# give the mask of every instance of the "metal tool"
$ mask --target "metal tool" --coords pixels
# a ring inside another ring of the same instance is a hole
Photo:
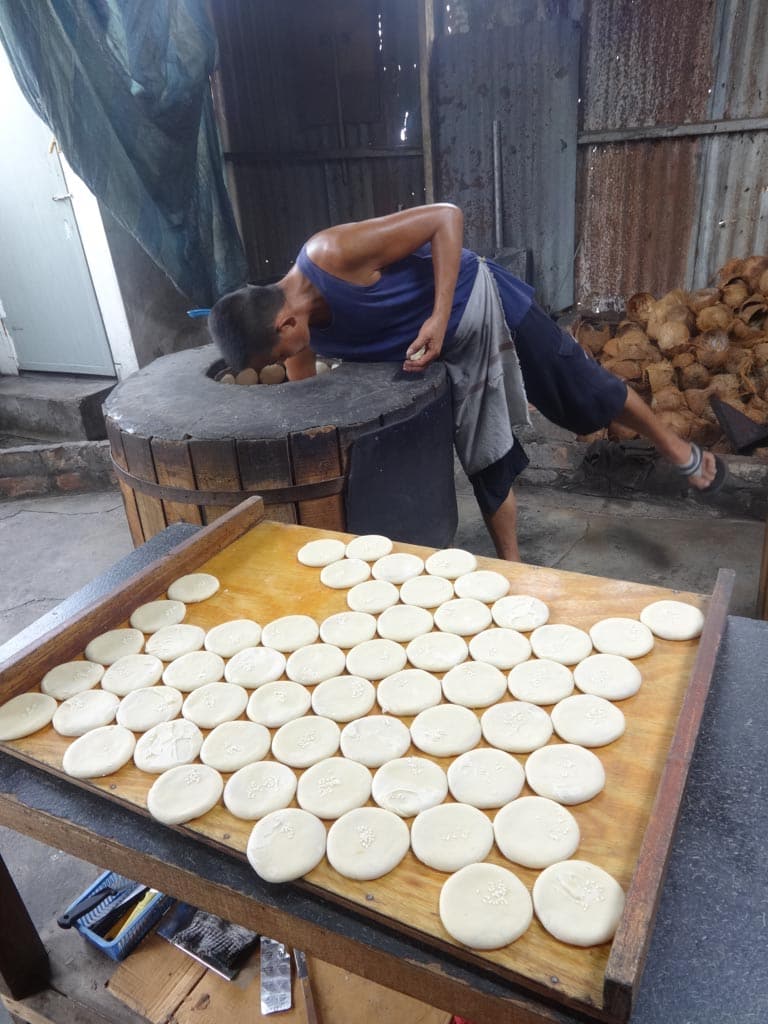
[[[284,944],[261,935],[260,946],[261,961],[260,966],[260,991],[261,1013],[267,1015],[280,1011],[290,1009],[292,1005],[290,958]]]
[[[133,890],[138,883],[119,875],[115,875],[107,885],[103,885],[76,902],[57,918],[58,925],[62,928],[67,929],[73,926],[75,922],[101,904],[109,900],[109,906],[114,902],[113,897]]]
[[[297,977],[300,983],[304,997],[307,1024],[318,1024],[318,1019],[313,997],[308,971],[306,955],[303,951],[294,948],[293,953],[297,971]]]

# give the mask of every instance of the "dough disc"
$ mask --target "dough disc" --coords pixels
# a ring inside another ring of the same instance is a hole
[[[101,679],[101,688],[122,697],[136,690],[154,686],[161,678],[163,674],[163,662],[157,657],[150,654],[137,654],[123,656],[109,666]]]
[[[271,736],[266,728],[254,722],[237,720],[223,723],[214,728],[204,740],[199,756],[201,761],[220,772],[233,773],[250,763],[259,761],[268,754],[271,744]]]
[[[605,773],[602,763],[596,755],[580,746],[571,744],[559,744],[543,747],[533,752],[526,761],[525,769],[528,785],[537,794],[562,804],[571,805],[588,801],[601,792],[605,785]]]
[[[78,737],[94,729],[106,726],[113,722],[119,705],[119,699],[115,694],[102,690],[88,690],[75,696],[60,704],[53,715],[52,720],[53,727],[61,736]]]
[[[390,640],[384,639],[374,639],[356,646],[347,654],[346,665],[348,673],[352,675],[358,675],[369,680],[378,680],[403,669],[406,663],[406,653],[402,646]]]
[[[210,629],[206,635],[204,645],[206,650],[225,658],[230,658],[246,648],[253,647],[259,644],[261,637],[261,625],[250,619],[238,619],[222,623]]]
[[[146,652],[155,656],[166,662],[172,661],[194,651],[200,650],[203,646],[205,638],[205,631],[197,626],[186,624],[179,624],[165,627],[155,633],[147,640],[145,648]]]
[[[57,703],[53,696],[31,692],[17,695],[0,706],[0,741],[4,742],[21,738],[34,733],[48,725],[54,717],[57,710]]]
[[[270,812],[254,826],[247,844],[246,853],[251,866],[263,880],[273,883],[287,882],[301,877],[309,872],[321,862],[326,849],[326,830],[320,819],[304,810],[291,808]]]
[[[504,628],[490,628],[473,636],[469,643],[469,651],[474,660],[490,664],[499,669],[508,670],[529,658],[531,653],[530,641],[519,632]]]
[[[427,558],[425,565],[426,572],[430,575],[446,578],[453,581],[460,576],[473,571],[477,568],[477,561],[475,556],[469,552],[461,549],[450,548],[438,551]]]
[[[207,765],[194,764],[177,766],[161,774],[152,785],[147,795],[147,808],[153,817],[168,825],[178,825],[197,818],[211,810],[218,802],[223,790],[223,780],[218,771]]]
[[[286,667],[286,675],[293,681],[306,685],[314,685],[332,677],[337,676],[344,671],[346,660],[344,652],[338,647],[325,643],[318,643],[301,648],[291,654],[288,659]]]
[[[349,811],[365,804],[371,793],[371,774],[361,763],[336,757],[323,760],[304,771],[299,781],[297,792],[297,801],[302,808],[325,820],[337,819]]]
[[[554,704],[571,695],[574,687],[574,678],[570,669],[561,663],[544,658],[525,661],[514,667],[509,674],[508,683],[511,694],[519,700],[538,705],[547,705]]]
[[[409,643],[406,650],[407,659],[414,667],[431,672],[444,672],[466,660],[468,652],[468,645],[462,637],[451,633],[437,633],[433,632],[417,638]]]
[[[462,636],[473,635],[487,628],[492,621],[490,611],[484,603],[471,598],[458,598],[442,604],[435,612],[434,617],[435,624],[441,631]]]
[[[64,753],[62,765],[64,772],[74,778],[87,779],[110,775],[122,768],[131,759],[136,742],[132,733],[120,725],[109,725],[92,730],[73,741]]]
[[[351,559],[345,558],[324,567],[321,571],[320,580],[326,586],[333,589],[348,589],[363,582],[371,576],[371,569],[367,562],[361,559]]]
[[[333,868],[343,876],[356,880],[370,880],[381,877],[394,869],[405,856],[409,848],[409,831],[403,820],[391,812],[378,808],[363,807],[351,811],[339,818],[329,829],[327,843],[327,857]]]
[[[169,599],[176,600],[187,603],[199,603],[213,596],[219,589],[219,580],[213,575],[206,573],[194,573],[180,577],[169,586],[167,593]]]
[[[253,722],[269,728],[278,728],[290,721],[303,716],[309,710],[311,702],[310,692],[303,685],[290,681],[270,682],[259,687],[251,694],[246,709],[247,717]]]
[[[423,572],[424,562],[420,557],[407,553],[397,553],[387,555],[379,559],[373,564],[372,573],[374,579],[386,581],[395,584],[401,584],[410,579],[418,576]]]
[[[432,674],[420,669],[404,669],[385,678],[379,682],[375,697],[384,712],[399,716],[410,716],[415,715],[429,707],[439,704],[442,698],[442,690],[440,680]]]
[[[289,767],[272,760],[249,764],[232,775],[225,787],[223,797],[225,806],[235,816],[244,820],[256,820],[271,812],[286,807],[291,803],[297,788],[296,774]]]
[[[338,751],[340,732],[338,725],[329,719],[314,715],[310,715],[287,723],[275,733],[272,743],[272,754],[276,759],[293,768],[306,768],[320,761],[331,757]]]
[[[568,666],[576,664],[592,652],[592,641],[587,633],[573,626],[562,624],[549,624],[537,628],[532,633],[530,639],[532,649],[537,658],[548,659]]]
[[[536,914],[544,928],[560,941],[583,947],[593,946],[609,941],[613,936],[622,914],[625,900],[624,893],[617,881],[602,869],[586,861],[568,860],[554,864],[543,871],[534,884],[533,899]]]
[[[117,710],[116,720],[118,724],[135,732],[142,733],[159,724],[174,719],[181,709],[183,697],[179,690],[165,686],[152,686],[130,692],[123,698]]]
[[[320,627],[320,637],[323,642],[348,650],[358,644],[374,638],[376,634],[376,620],[373,615],[362,612],[347,611],[333,615],[323,621]]]
[[[551,716],[555,731],[566,742],[588,747],[599,747],[615,741],[624,733],[626,725],[622,711],[602,697],[586,694],[578,694],[562,700],[552,709]]]
[[[190,692],[203,686],[217,682],[223,679],[225,668],[225,663],[222,657],[209,651],[198,650],[181,656],[170,663],[165,669],[162,676],[164,684],[174,687],[183,692]]]
[[[392,759],[402,757],[410,746],[411,739],[409,730],[398,718],[382,715],[375,715],[358,719],[347,724],[341,733],[340,742],[342,753],[346,757],[369,767],[378,767]]]
[[[379,616],[376,627],[380,637],[401,643],[407,643],[419,636],[429,633],[433,626],[433,616],[428,610],[418,607],[400,604],[386,610]]]
[[[186,698],[182,707],[182,716],[202,729],[212,729],[226,722],[230,722],[238,718],[246,708],[248,701],[248,694],[245,688],[235,684],[216,682],[201,687],[191,692]]]
[[[298,562],[306,566],[323,568],[344,558],[345,554],[345,545],[343,541],[328,538],[311,541],[302,546],[297,553]]]
[[[630,660],[616,655],[606,654],[595,654],[585,659],[574,668],[573,673],[576,686],[583,692],[602,697],[608,700],[623,700],[635,694],[639,689],[643,678],[637,668]]]
[[[347,603],[350,609],[375,615],[396,604],[398,600],[398,590],[393,584],[382,580],[370,580],[359,584],[350,589],[347,595]]]
[[[483,861],[490,851],[493,844],[493,829],[490,821],[484,813],[473,806],[459,803],[445,803],[421,812],[414,820],[411,827],[411,846],[416,857],[428,866],[440,871],[454,872],[469,864]]]
[[[469,709],[461,706],[449,704],[439,704],[418,714],[411,725],[411,735],[414,745],[425,753],[440,757],[462,754],[476,746],[481,737],[481,727],[476,715]]]
[[[647,626],[635,619],[615,617],[602,620],[590,628],[590,635],[595,648],[601,653],[618,655],[632,659],[642,657],[650,652],[654,644],[653,634]]]
[[[467,661],[448,671],[442,679],[442,689],[446,699],[452,703],[471,708],[486,707],[500,700],[507,691],[507,680],[501,671],[492,665],[476,661]]]
[[[105,666],[110,665],[125,655],[138,654],[144,647],[144,635],[139,629],[115,629],[100,635],[89,642],[84,653],[86,659]]]
[[[346,549],[346,557],[355,558],[371,562],[375,561],[391,553],[393,546],[392,542],[387,536],[375,535],[365,535],[357,537],[348,543]]]
[[[372,792],[373,798],[378,805],[404,818],[414,816],[427,809],[442,803],[448,793],[448,785],[445,773],[438,765],[428,759],[412,756],[389,761],[379,768],[373,779]]]
[[[286,667],[286,658],[281,652],[265,647],[259,648],[247,648],[238,652],[226,664],[224,675],[227,682],[234,683],[251,689],[255,689],[265,684],[278,680]]]
[[[456,801],[482,809],[498,808],[514,800],[520,792],[525,781],[524,770],[517,760],[507,752],[492,748],[477,748],[459,756],[449,766],[447,776],[451,793]]]
[[[655,636],[666,640],[683,641],[696,638],[701,634],[704,623],[704,616],[700,609],[687,603],[671,600],[661,600],[645,606],[640,613],[640,621],[650,629]]]
[[[154,633],[164,626],[178,624],[182,622],[186,614],[186,607],[183,602],[174,600],[158,600],[141,605],[133,613],[130,618],[131,627],[138,629],[145,633]]]
[[[580,830],[575,817],[558,803],[542,797],[534,796],[517,799],[503,807],[495,817],[493,827],[497,845],[507,859],[528,868],[540,869],[573,856],[580,842]]]
[[[481,720],[482,733],[487,742],[498,749],[515,753],[526,753],[544,746],[551,737],[553,729],[550,716],[539,707],[529,703],[520,701],[510,701],[500,703],[488,708],[483,714]]]
[[[105,671],[104,666],[88,661],[72,661],[58,665],[46,673],[41,682],[40,687],[42,693],[58,700],[65,700],[93,687],[101,680]]]
[[[311,699],[312,707],[315,714],[342,723],[350,722],[367,714],[374,705],[376,697],[376,689],[368,680],[359,676],[341,675],[324,681],[313,691]]]
[[[442,887],[439,902],[439,913],[444,928],[457,941],[470,948],[487,950],[503,947],[515,941],[528,929],[533,915],[531,898],[524,884],[510,871],[497,865],[484,863],[469,865],[451,876]]]
[[[455,580],[454,587],[456,595],[460,598],[470,598],[489,603],[500,599],[507,594],[510,588],[510,583],[508,579],[498,572],[487,570],[477,570],[462,575]]]
[[[133,755],[136,767],[143,771],[154,774],[159,774],[175,766],[192,762],[197,756],[202,746],[203,738],[199,728],[193,723],[184,719],[177,719],[157,725],[146,732],[138,739]]]
[[[400,600],[407,605],[430,609],[435,608],[451,599],[454,595],[454,589],[451,581],[439,576],[417,576],[403,583],[400,592]]]
[[[287,615],[279,618],[267,624],[262,631],[261,642],[263,646],[284,653],[291,653],[302,647],[314,643],[319,637],[319,626],[313,618],[305,615]]]
[[[528,632],[547,623],[549,616],[549,608],[544,602],[534,597],[526,595],[512,595],[503,597],[496,601],[492,608],[493,620],[498,626],[524,632]]]

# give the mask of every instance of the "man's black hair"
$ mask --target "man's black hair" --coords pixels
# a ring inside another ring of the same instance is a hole
[[[221,297],[212,308],[208,318],[208,324],[210,335],[221,351],[231,371],[236,374],[246,367],[254,356],[262,356],[270,353],[280,339],[274,322],[286,299],[280,288],[274,284],[265,286],[248,285]]]

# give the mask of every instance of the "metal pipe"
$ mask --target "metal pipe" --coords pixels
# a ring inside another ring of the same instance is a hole
[[[498,253],[503,247],[503,210],[502,177],[501,136],[501,127],[499,119],[493,119],[493,175],[494,197],[494,236],[495,252]]]

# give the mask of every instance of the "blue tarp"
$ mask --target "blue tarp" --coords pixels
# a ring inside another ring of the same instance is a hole
[[[209,79],[214,63],[216,42],[204,0],[0,0],[0,41],[7,52],[16,77],[29,102],[54,133],[70,164],[105,206],[182,292],[198,305],[210,306],[219,295],[247,281],[246,263],[225,186]]]

